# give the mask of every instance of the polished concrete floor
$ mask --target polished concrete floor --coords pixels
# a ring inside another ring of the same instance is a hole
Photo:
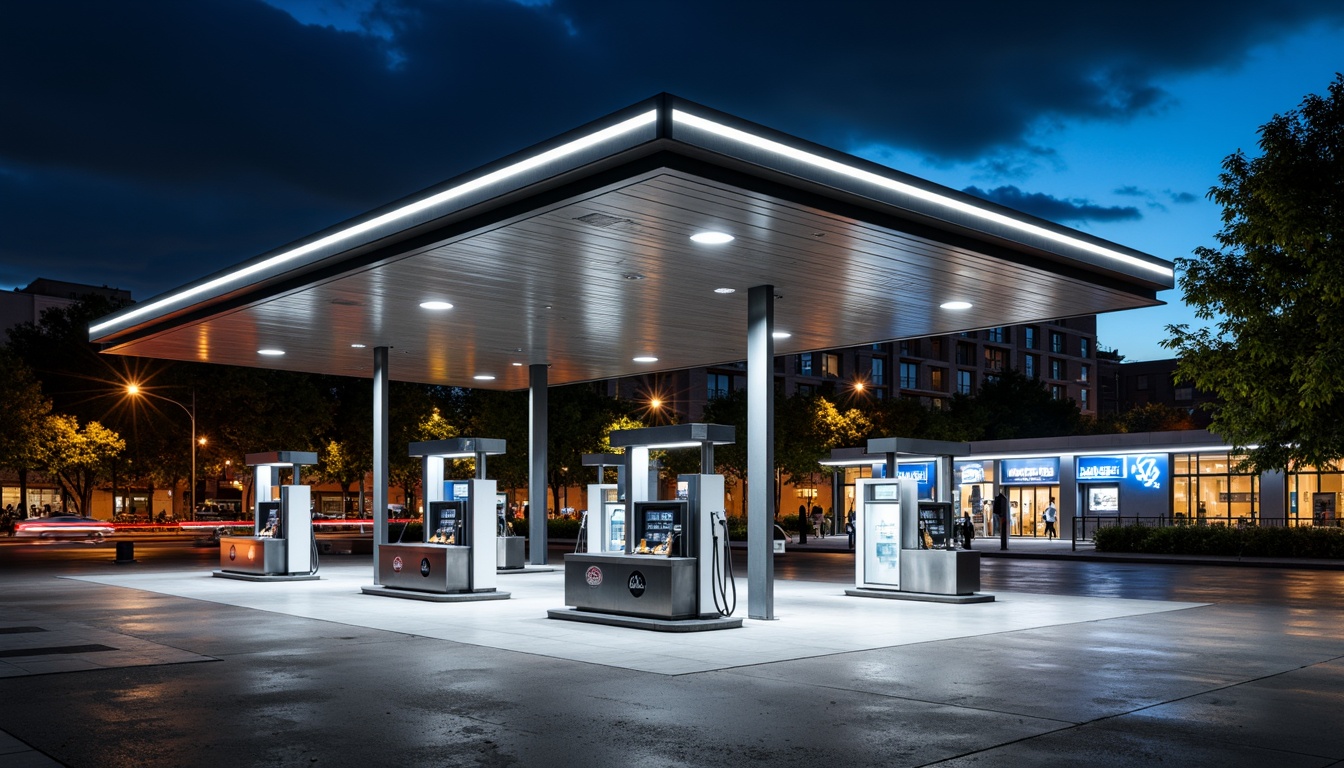
[[[0,732],[0,766],[330,766],[959,765],[1330,766],[1344,762],[1344,648],[1340,574],[1234,568],[1017,561],[985,563],[986,585],[997,602],[963,607],[843,597],[838,554],[797,557],[776,586],[777,621],[747,621],[741,630],[672,636],[546,620],[545,610],[563,604],[560,573],[501,577],[514,598],[494,603],[438,605],[359,595],[370,572],[367,558],[328,559],[319,582],[256,584],[209,578],[209,565],[170,558],[117,567],[99,556],[0,568]]]

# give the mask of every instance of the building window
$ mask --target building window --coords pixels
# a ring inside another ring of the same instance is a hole
[[[822,376],[828,378],[840,378],[840,357],[838,354],[822,353]]]
[[[1192,386],[1179,386],[1174,389],[1174,399],[1178,401],[1189,401],[1194,399],[1194,390]]]
[[[1030,379],[1034,379],[1038,378],[1038,356],[1033,354],[1025,354],[1023,360],[1023,371],[1025,376]]]
[[[1067,372],[1065,361],[1051,358],[1049,362],[1050,364],[1050,371],[1049,375],[1050,379],[1063,380],[1067,378],[1066,374]]]
[[[1064,353],[1065,347],[1065,339],[1064,334],[1057,332],[1050,332],[1050,352],[1062,354]]]
[[[967,370],[957,370],[957,392],[964,395],[971,395],[973,392],[973,379],[972,372]]]
[[[875,388],[871,390],[871,396],[876,400],[883,400],[885,397],[885,390],[881,388]]]
[[[903,389],[918,389],[918,364],[909,362],[900,362],[900,387]]]
[[[885,385],[885,361],[880,358],[871,358],[870,383],[876,386],[881,386]]]
[[[1037,349],[1038,347],[1037,329],[1029,326],[1024,328],[1024,344],[1027,349]]]
[[[956,349],[956,363],[962,365],[974,365],[975,345],[958,342]]]
[[[1090,343],[1088,338],[1080,338],[1080,357],[1086,358],[1090,356]]]
[[[1007,351],[1003,349],[986,347],[984,351],[985,363],[986,370],[993,371],[1003,371],[1007,366]]]
[[[1149,389],[1149,378],[1147,374],[1135,376],[1135,386],[1136,390],[1145,391]]]
[[[1055,384],[1050,386],[1050,394],[1052,399],[1057,400],[1062,400],[1066,398],[1066,386]]]
[[[813,370],[812,361],[813,357],[812,353],[804,353],[798,355],[796,369],[798,375],[809,376],[813,375]]]
[[[946,407],[943,398],[930,398],[929,403],[930,407],[935,410],[942,410]]]
[[[1080,399],[1079,406],[1081,410],[1086,411],[1090,409],[1089,400],[1089,389],[1080,389]]]
[[[711,400],[727,397],[732,392],[732,377],[727,374],[709,373],[707,379],[707,397]]]
[[[1008,331],[1003,327],[997,327],[986,330],[986,340],[991,342],[1000,343],[1007,343],[1010,339]]]
[[[810,384],[801,384],[801,383],[796,386],[796,392],[798,396],[808,397],[814,395],[816,391],[815,386]]]
[[[929,356],[934,359],[945,360],[944,345],[943,339],[939,338],[929,339]]]
[[[1259,474],[1239,474],[1233,470],[1245,457],[1237,454],[1215,453],[1181,454],[1172,454],[1172,507],[1174,517],[1178,520],[1189,519],[1207,523],[1221,522],[1226,525],[1233,525],[1239,520],[1255,520],[1259,506]],[[1293,488],[1295,478],[1289,476],[1289,491],[1298,490],[1297,499],[1298,509],[1311,510],[1311,496],[1300,492],[1307,489]],[[1332,488],[1329,496],[1337,496]]]
[[[1079,380],[1083,382],[1089,381],[1090,375],[1090,364],[1080,364],[1080,371]]]
[[[945,370],[940,368],[934,368],[930,370],[930,385],[933,390],[942,392],[946,391]]]

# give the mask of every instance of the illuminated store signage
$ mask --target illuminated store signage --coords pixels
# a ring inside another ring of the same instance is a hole
[[[907,463],[899,463],[897,473],[899,478],[915,480],[917,487],[917,498],[931,500],[935,498],[935,494],[937,482],[937,462],[929,462]],[[872,477],[879,478],[886,477],[886,464],[874,464]]]
[[[956,476],[957,474],[959,484],[977,484],[986,482],[987,478],[986,473],[986,462],[973,461],[955,462],[954,469]]]
[[[999,480],[1001,485],[1032,485],[1055,484],[1059,483],[1059,460],[1056,456],[1046,458],[1014,459],[1004,459],[999,462],[1000,472]]]
[[[1138,491],[1161,491],[1165,486],[1168,473],[1168,457],[1164,454],[1146,454],[1141,455],[1107,456],[1093,456],[1077,457],[1076,476],[1079,483],[1104,482],[1119,482],[1128,487]]]

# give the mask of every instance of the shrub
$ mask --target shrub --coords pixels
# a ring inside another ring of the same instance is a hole
[[[1095,532],[1094,540],[1098,551],[1143,553],[1148,554],[1344,559],[1344,529],[1329,527],[1255,527],[1239,528],[1220,525],[1204,526],[1187,525],[1157,528],[1140,525],[1101,528]]]

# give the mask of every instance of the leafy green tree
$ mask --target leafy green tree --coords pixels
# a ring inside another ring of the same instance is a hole
[[[38,445],[37,458],[42,469],[56,479],[71,498],[77,514],[85,514],[90,508],[93,491],[98,480],[106,475],[113,459],[125,449],[125,441],[115,432],[94,421],[88,422],[81,428],[76,417],[52,413],[46,418]]]
[[[1010,369],[985,382],[975,396],[955,396],[949,409],[950,428],[942,439],[963,440],[990,440],[1058,436],[1076,434],[1081,426],[1081,414],[1075,401],[1054,399],[1043,383],[1027,377],[1016,369]]]
[[[21,509],[26,504],[28,472],[38,466],[38,438],[47,417],[51,411],[51,402],[44,397],[40,385],[26,364],[6,347],[0,347],[0,401],[5,404],[0,410],[0,467],[14,470],[18,474]]]
[[[740,503],[739,514],[746,515],[747,449],[747,391],[743,389],[732,391],[708,401],[702,415],[702,422],[733,426],[735,431],[735,444],[714,447],[716,471],[724,475],[726,486],[738,487],[742,490],[737,495]]]
[[[1181,357],[1175,377],[1217,397],[1207,407],[1213,416],[1209,428],[1247,455],[1247,464],[1256,470],[1283,469],[1296,462],[1322,467],[1344,456],[1344,272],[1339,266],[1344,263],[1344,75],[1336,75],[1325,96],[1309,95],[1296,110],[1275,116],[1260,129],[1259,156],[1252,158],[1240,150],[1225,159],[1219,182],[1208,195],[1223,208],[1217,248],[1198,247],[1194,258],[1177,260],[1185,299],[1200,320],[1214,324],[1213,328],[1168,327],[1172,337],[1163,343]]]
[[[490,457],[487,475],[496,480],[499,488],[508,493],[527,486],[529,469],[528,434],[528,393],[524,391],[467,390],[461,400],[459,423],[464,423],[463,434],[472,437],[502,439],[506,441],[506,455]]]

